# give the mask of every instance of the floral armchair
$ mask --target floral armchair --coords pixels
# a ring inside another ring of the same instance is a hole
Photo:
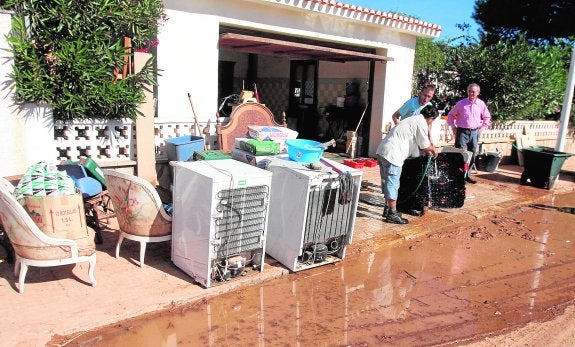
[[[143,267],[147,242],[158,242],[171,240],[172,234],[172,218],[165,210],[163,206],[158,193],[152,185],[147,181],[136,176],[109,169],[105,169],[104,176],[109,196],[112,202],[119,226],[120,234],[116,246],[116,258],[119,257],[119,250],[124,238],[139,242],[140,244],[140,266]]]
[[[8,186],[0,183],[0,220],[13,248],[15,255],[14,273],[19,276],[18,285],[20,294],[24,292],[24,283],[29,266],[42,267],[47,267],[86,262],[90,264],[88,274],[92,285],[96,285],[96,280],[94,276],[94,271],[96,263],[96,250],[94,240],[94,230],[87,228],[76,233],[77,237],[73,239],[54,238],[49,236],[40,230],[21,204],[16,200]]]

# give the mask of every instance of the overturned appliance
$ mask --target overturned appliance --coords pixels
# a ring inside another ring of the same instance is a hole
[[[472,152],[452,147],[444,147],[435,159],[428,156],[424,156],[409,158],[404,162],[400,179],[400,187],[398,192],[397,207],[399,211],[413,215],[423,215],[427,206],[438,208],[458,208],[463,206],[466,197],[465,182],[465,173],[469,167]]]
[[[279,158],[272,160],[266,168],[273,173],[266,252],[272,257],[294,272],[338,261],[344,258],[347,245],[351,244],[363,171],[351,168],[327,159],[321,159],[318,163],[311,165]]]
[[[174,162],[174,174],[173,203],[174,209],[172,227],[172,262],[203,286],[207,287],[236,278],[250,270],[263,271],[264,261],[269,200],[272,173],[232,159],[223,159],[210,161]]]

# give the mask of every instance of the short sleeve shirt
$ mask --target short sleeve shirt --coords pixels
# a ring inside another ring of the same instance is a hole
[[[428,134],[428,125],[423,115],[417,115],[403,120],[394,127],[391,130],[383,139],[379,145],[376,154],[380,155],[392,164],[396,166],[402,166],[404,161],[408,158],[410,154],[417,150],[429,147],[431,145]]]
[[[401,120],[405,120],[405,119],[414,115],[420,114],[420,111],[426,106],[431,104],[431,102],[429,102],[423,105],[420,105],[419,101],[419,97],[414,97],[406,101],[398,110],[399,115],[400,113],[401,119]]]

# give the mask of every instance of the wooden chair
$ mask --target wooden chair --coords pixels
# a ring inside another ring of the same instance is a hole
[[[124,238],[139,242],[140,244],[140,266],[143,267],[147,242],[159,242],[172,240],[172,218],[164,209],[158,193],[152,185],[147,181],[136,176],[109,169],[103,170],[109,197],[110,197],[116,216],[119,225],[120,233],[116,246],[115,257],[119,258],[119,250]]]
[[[221,126],[219,116],[217,118],[216,127],[216,131],[218,143],[218,149],[226,153],[230,153],[234,147],[235,139],[248,136],[248,126],[252,125],[271,126],[280,126],[287,127],[285,113],[282,114],[282,124],[276,122],[272,113],[265,105],[259,103],[247,102],[236,107],[230,115],[228,123]]]
[[[19,277],[18,282],[19,292],[23,294],[25,279],[29,266],[46,267],[73,264],[83,262],[89,262],[88,274],[92,285],[96,285],[96,280],[94,276],[94,271],[96,263],[96,250],[94,240],[94,230],[87,228],[86,232],[79,231],[80,238],[74,240],[50,237],[40,230],[21,204],[13,197],[12,193],[4,184],[0,184],[0,220],[13,248],[15,255],[14,273]]]
[[[101,231],[102,229],[102,221],[104,220],[109,224],[109,219],[115,217],[115,211],[113,210],[111,201],[107,190],[103,190],[103,191],[91,197],[84,198],[84,206],[87,222],[96,232],[96,243],[101,245],[102,241]]]

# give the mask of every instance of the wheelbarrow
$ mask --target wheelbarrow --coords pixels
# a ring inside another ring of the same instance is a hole
[[[541,188],[552,189],[558,177],[564,162],[566,159],[575,154],[556,151],[548,147],[530,146],[532,147],[524,147],[521,151],[523,155],[524,169],[519,182],[523,185],[527,184],[528,179],[532,185]]]

